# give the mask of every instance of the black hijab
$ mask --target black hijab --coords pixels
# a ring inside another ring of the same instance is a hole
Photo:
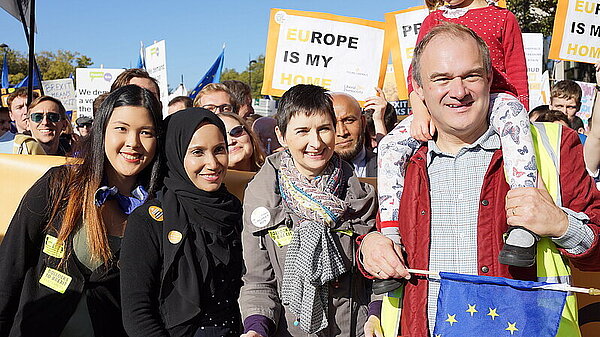
[[[242,217],[241,202],[222,185],[217,191],[209,192],[198,189],[192,182],[185,171],[183,161],[192,137],[201,123],[208,123],[217,126],[226,140],[226,132],[224,124],[213,112],[200,108],[189,108],[170,115],[165,121],[167,126],[164,152],[166,161],[167,170],[161,195],[165,226],[169,223],[189,224],[188,234],[181,247],[180,256],[174,268],[178,275],[175,281],[175,288],[188,300],[199,307],[201,292],[208,291],[214,294],[215,288],[212,270],[216,266],[228,266],[232,263],[237,265],[241,259],[241,248],[233,249],[234,241],[239,241]],[[201,289],[206,285],[209,289]]]

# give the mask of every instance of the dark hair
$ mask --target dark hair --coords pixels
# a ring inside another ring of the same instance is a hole
[[[251,103],[252,96],[251,95],[251,89],[249,85],[241,81],[235,80],[228,80],[220,82],[229,88],[232,98],[236,101],[238,106],[240,107]]]
[[[30,105],[28,106],[28,110],[27,115],[29,116],[30,111],[38,105],[43,102],[51,102],[55,103],[58,107],[59,111],[58,111],[61,117],[62,120],[67,119],[66,112],[66,110],[64,106],[61,101],[53,97],[49,96],[40,96],[32,101]]]
[[[470,37],[474,39],[478,47],[486,77],[492,75],[492,67],[489,49],[485,41],[472,30],[464,25],[454,23],[444,22],[431,29],[417,45],[414,50],[411,66],[412,66],[412,79],[420,86],[422,86],[421,69],[420,61],[423,53],[428,44],[438,35],[443,35],[447,38],[466,38]]]
[[[284,93],[279,103],[278,110],[276,117],[277,121],[277,125],[282,135],[285,135],[287,125],[292,117],[301,113],[307,116],[311,116],[315,114],[324,115],[330,117],[335,127],[336,116],[334,111],[332,97],[325,88],[316,85],[308,84],[299,84],[292,87]]]
[[[150,76],[148,72],[142,69],[136,68],[127,69],[120,74],[118,76],[113,83],[110,90],[111,92],[117,89],[128,85],[133,78],[146,78],[152,81],[156,87],[158,97],[160,97],[160,88],[158,84],[157,80]]]
[[[580,86],[574,81],[570,80],[561,80],[553,85],[551,89],[550,98],[552,104],[552,98],[574,99],[577,105],[577,110],[579,110],[581,106],[582,90]]]
[[[10,112],[12,102],[18,97],[23,97],[27,98],[28,94],[28,87],[21,87],[12,92],[9,96],[7,100],[7,104]],[[39,93],[35,91],[33,91],[32,95],[32,99],[35,99],[39,97]]]
[[[108,262],[111,256],[108,244],[106,227],[100,213],[101,208],[95,205],[95,194],[105,177],[105,131],[109,120],[116,107],[131,106],[145,107],[150,113],[157,133],[157,149],[161,146],[162,120],[162,114],[159,102],[151,92],[135,85],[128,85],[116,90],[107,96],[97,112],[89,136],[83,138],[81,146],[82,163],[78,165],[66,166],[67,174],[54,177],[51,183],[52,202],[53,208],[48,226],[66,203],[62,225],[59,231],[59,241],[64,242],[83,220],[87,226],[87,236],[92,257]],[[159,181],[160,157],[157,153],[150,164],[138,176],[138,182],[147,188],[151,197],[157,189]]]
[[[560,111],[556,110],[546,110],[548,111],[543,111],[538,114],[540,115],[536,118],[536,122],[564,122],[566,126],[567,125],[570,125],[567,115],[566,115]]]
[[[169,107],[177,103],[183,103],[185,108],[189,108],[193,106],[193,101],[190,97],[186,96],[178,96],[169,101],[168,105]]]
[[[546,111],[550,110],[550,109],[549,105],[541,105],[532,109],[529,113],[529,119],[536,117],[536,120],[538,115]]]
[[[99,95],[94,99],[93,104],[93,114],[91,115],[95,116],[96,112],[100,107],[103,102],[110,93],[111,92],[106,92]]]
[[[585,127],[583,121],[580,117],[576,116],[575,115],[569,125],[573,130],[577,131],[581,128],[585,129]]]

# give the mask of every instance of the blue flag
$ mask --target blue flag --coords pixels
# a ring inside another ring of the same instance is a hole
[[[513,280],[505,278],[447,273],[440,272],[441,284],[438,299],[436,321],[433,337],[472,336],[503,336],[554,337],[557,332],[566,298],[567,292],[537,288],[549,283]]]
[[[41,80],[39,72],[39,71],[36,64],[34,67],[33,76],[32,87],[35,88],[41,88]],[[16,85],[15,84],[15,88],[26,87],[30,86],[29,85],[29,79],[29,75],[26,77],[20,82]]]
[[[8,67],[7,53],[5,53],[3,60],[3,64],[2,68],[0,86],[2,88],[9,88],[9,83],[8,76],[9,72]]]
[[[140,69],[146,69],[145,60],[145,52],[143,42],[140,41],[140,49],[138,59],[137,68]]]
[[[210,83],[217,83],[220,81],[220,77],[222,69],[224,56],[224,48],[223,50],[216,60],[201,80],[197,84],[194,89],[190,92],[189,97],[193,100],[196,96],[204,86]]]

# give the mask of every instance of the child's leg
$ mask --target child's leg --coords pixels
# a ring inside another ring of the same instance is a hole
[[[410,126],[413,116],[409,116],[400,123],[389,133],[381,140],[378,146],[378,166],[377,179],[381,232],[395,242],[400,243],[398,216],[399,204],[403,190],[404,181],[404,177],[408,160],[421,145],[420,142],[410,137]]]
[[[500,135],[503,152],[504,162],[504,166],[508,182],[511,188],[524,187],[536,187],[538,175],[534,148],[530,128],[529,116],[527,111],[517,98],[508,94],[501,93],[497,94],[492,94],[490,118],[490,123],[495,130]]]

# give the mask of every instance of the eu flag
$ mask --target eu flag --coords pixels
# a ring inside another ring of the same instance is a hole
[[[216,60],[201,80],[197,84],[194,89],[190,92],[189,97],[194,100],[196,96],[200,91],[203,87],[210,83],[215,83],[220,81],[220,77],[222,69],[224,56],[224,48],[223,50]]]
[[[8,56],[6,52],[3,59],[2,73],[1,71],[1,75],[0,86],[2,88],[9,88],[9,82],[8,77],[9,73],[8,66],[8,59],[7,61]]]
[[[32,86],[34,88],[41,88],[41,80],[39,70],[36,63],[36,65],[34,66]],[[30,76],[28,75],[20,82],[16,85],[15,84],[15,88],[28,87],[29,85],[29,80]]]
[[[567,293],[562,291],[540,289],[539,287],[549,284],[541,282],[521,281],[497,277],[458,274],[440,272],[441,284],[438,300],[434,337],[469,336],[499,336],[554,337],[557,332],[566,298]]]

